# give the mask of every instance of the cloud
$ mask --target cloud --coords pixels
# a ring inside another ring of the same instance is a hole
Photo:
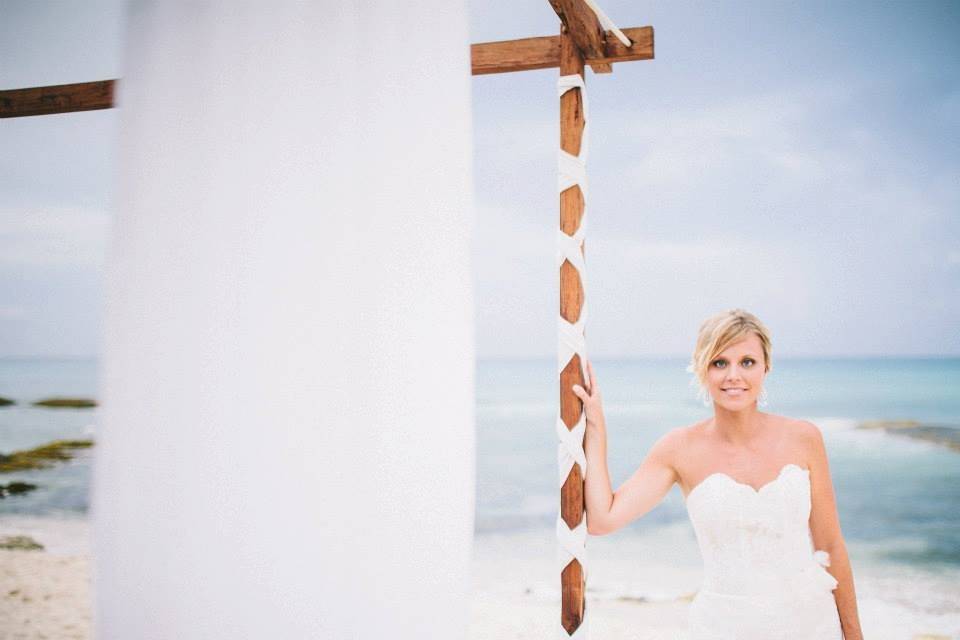
[[[9,206],[0,209],[0,265],[52,265],[101,267],[104,261],[109,223],[109,214],[104,210],[73,206],[39,206],[19,207]]]
[[[0,308],[0,319],[11,318],[15,318],[24,316],[26,312],[25,308],[21,306],[4,306]]]
[[[798,338],[794,350],[810,339],[823,351],[875,351],[872,339],[903,325],[902,306],[910,305],[916,327],[955,312],[943,264],[958,264],[955,166],[927,153],[924,137],[893,128],[869,108],[876,89],[866,80],[839,85],[801,86],[719,99],[706,106],[646,107],[642,118],[605,113],[593,125],[588,173],[592,182],[587,240],[588,301],[593,345],[605,352],[677,352],[686,346],[694,320],[719,309],[740,306],[765,316]],[[555,338],[550,330],[557,308],[556,274],[551,265],[558,206],[554,197],[556,117],[548,114],[515,122],[480,122],[480,159],[490,164],[479,170],[505,179],[480,179],[477,258],[480,352],[551,352]],[[871,332],[820,337],[810,333],[817,317],[832,317],[843,326],[871,325]],[[635,336],[638,321],[651,331]],[[911,348],[936,350],[921,342]]]
[[[745,184],[774,181],[785,184],[791,181],[816,182],[841,178],[849,171],[845,155],[836,153],[824,139],[823,123],[829,111],[841,109],[851,100],[852,89],[822,87],[817,90],[797,87],[769,93],[741,95],[704,106],[674,108],[645,112],[643,118],[626,119],[621,128],[622,134],[630,139],[640,157],[629,164],[625,175],[640,187],[685,192],[698,185],[718,186],[732,181]],[[871,137],[864,128],[859,127],[853,135],[863,141]]]

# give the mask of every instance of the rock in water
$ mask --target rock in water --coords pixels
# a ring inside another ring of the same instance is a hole
[[[0,549],[19,550],[44,550],[43,545],[37,542],[29,536],[6,536],[0,539]]]
[[[79,398],[55,397],[36,401],[32,403],[35,406],[55,408],[87,408],[96,406],[96,402],[93,399]]]
[[[5,498],[11,495],[15,495],[29,492],[37,488],[37,485],[16,481],[4,485],[0,485],[0,499]]]

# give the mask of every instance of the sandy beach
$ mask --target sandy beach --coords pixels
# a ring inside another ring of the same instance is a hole
[[[593,638],[636,640],[682,640],[689,603],[678,601],[640,603],[635,601],[615,600],[597,600],[588,598],[589,628]],[[556,628],[559,623],[560,607],[556,601],[540,601],[527,595],[513,598],[500,598],[480,592],[475,594],[472,605],[472,617],[469,637],[473,640],[492,638],[509,638],[519,640],[539,640],[556,637]]]
[[[20,550],[0,549],[0,640],[85,639],[92,637],[89,536],[88,522],[81,519],[55,520],[43,518],[16,517],[0,519],[0,540],[13,536],[27,536],[43,545],[44,550]]]
[[[0,640],[92,639],[89,527],[86,520],[13,516],[0,519],[0,539],[25,534],[44,545],[44,550],[0,550]],[[587,598],[590,637],[608,640],[684,640],[689,601],[695,595],[700,569],[679,560],[686,551],[684,544],[663,543],[677,536],[636,539],[609,537],[591,539],[588,544],[594,558]],[[554,548],[548,531],[478,536],[475,543],[472,581],[473,591],[468,639],[504,638],[522,640],[555,637],[560,612],[558,584],[553,573]],[[864,567],[857,569],[858,600],[864,632],[872,640],[951,640],[960,632],[956,582],[952,573],[938,577],[907,572],[879,573]]]
[[[62,530],[41,519],[18,518],[0,524],[0,539],[12,535],[26,535],[45,544],[46,550],[0,550],[0,640],[69,639],[85,640],[92,637],[90,570],[90,553],[77,553],[86,534],[82,522],[61,523]],[[469,638],[479,640],[494,637],[520,640],[553,637],[559,614],[559,605],[555,598],[519,583],[498,588],[488,584],[477,584],[473,597]],[[591,635],[598,638],[642,640],[678,640],[684,624],[688,603],[680,600],[643,603],[625,597],[618,600],[588,599]],[[79,538],[70,541],[70,532]]]

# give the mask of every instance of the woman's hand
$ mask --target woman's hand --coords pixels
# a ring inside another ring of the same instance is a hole
[[[605,428],[605,420],[603,414],[601,393],[593,370],[591,362],[587,360],[587,370],[589,377],[587,384],[589,388],[589,393],[579,385],[573,385],[572,390],[582,402],[588,428],[592,426],[595,427]]]

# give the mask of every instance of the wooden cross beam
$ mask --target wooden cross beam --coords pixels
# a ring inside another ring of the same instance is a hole
[[[515,40],[472,44],[471,49],[472,75],[480,75],[547,68],[556,68],[560,66],[560,36],[543,36]],[[653,45],[653,27],[647,26],[621,30],[633,43],[631,47],[626,47],[609,32],[605,32],[602,46],[597,55],[583,55],[585,62],[597,73],[609,72],[613,63],[654,58]]]
[[[0,118],[20,117],[114,108],[117,79],[28,88],[0,90]],[[518,71],[560,67],[561,37],[556,35],[475,44],[471,45],[471,75],[483,75]],[[613,63],[654,58],[653,39],[653,27],[623,28],[623,33],[633,42],[632,47],[626,47],[609,32],[604,32],[602,46],[595,54],[584,55],[585,62],[597,73],[609,72]]]
[[[114,108],[115,79],[89,82],[7,90],[0,90],[0,118],[18,117],[54,114],[81,111]]]
[[[471,44],[472,76],[559,67],[560,76],[578,74],[583,78],[585,65],[589,65],[596,73],[610,73],[614,63],[654,58],[654,35],[652,26],[622,29],[631,45],[625,46],[612,32],[604,30],[596,14],[583,0],[547,0],[562,22],[560,35]],[[0,91],[0,118],[41,115],[113,108],[116,80],[92,82]],[[578,634],[585,612],[585,585],[583,568],[575,558],[561,572],[561,624],[569,635]],[[579,88],[564,92],[560,99],[560,148],[576,156],[580,151],[584,127],[583,96]],[[575,428],[582,415],[582,402],[572,393],[572,384],[585,387],[579,355],[575,354],[560,373],[560,416],[568,429]],[[578,464],[574,464],[560,491],[560,516],[570,529],[580,526],[585,516],[584,475]],[[560,313],[568,322],[575,323],[580,317],[584,299],[584,292],[578,270],[565,260],[560,269]],[[575,185],[560,193],[560,229],[569,236],[579,229],[584,210],[584,198],[579,186]]]

